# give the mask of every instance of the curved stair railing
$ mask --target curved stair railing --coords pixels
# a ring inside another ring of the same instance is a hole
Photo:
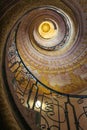
[[[62,129],[69,130],[75,130],[73,129],[80,130],[86,130],[87,126],[86,121],[87,123],[87,96],[85,95],[81,95],[65,94],[56,91],[49,88],[38,80],[27,68],[23,62],[20,56],[16,47],[16,36],[18,25],[17,28],[15,30],[14,38],[12,43],[8,46],[5,48],[9,51],[7,52],[8,56],[8,60],[5,61],[4,65],[6,64],[9,66],[9,70],[6,70],[6,74],[9,73],[10,76],[11,74],[10,78],[6,79],[9,81],[8,84],[11,91],[12,95],[14,95],[12,91],[14,91],[14,92],[21,104],[27,111],[31,111],[35,112],[34,121],[34,126],[35,124],[37,128],[43,130],[64,130]],[[10,42],[8,40],[8,38],[6,42]],[[6,66],[3,68],[6,69]],[[31,124],[28,125],[32,125],[32,122]],[[10,35],[11,31],[9,34]]]
[[[18,26],[17,26],[14,37],[13,41],[14,42],[10,44],[5,46],[5,51],[7,51],[8,56],[8,60],[4,59],[6,58],[6,54],[4,52],[3,63],[3,80],[5,79],[6,83],[5,81],[6,90],[8,85],[9,89],[10,92],[11,90],[11,97],[12,95],[16,105],[19,104],[18,108],[21,114],[25,115],[25,110],[27,114],[28,113],[30,112],[30,113],[28,117],[25,116],[24,118],[28,125],[33,129],[32,127],[33,125],[37,128],[33,130],[39,129],[44,130],[87,130],[87,95],[66,94],[64,93],[58,92],[50,88],[39,81],[27,68],[23,62],[17,50],[16,45],[16,35]],[[8,9],[13,3],[11,4],[10,2],[9,6],[5,6],[6,8],[1,9],[0,16],[5,12],[5,9]],[[78,0],[78,2],[82,5],[86,3],[86,0]],[[84,9],[85,11],[83,12],[87,13],[87,9],[85,7]],[[7,66],[9,66],[9,69],[6,70]],[[7,39],[6,43],[9,42],[7,37]],[[11,33],[12,32],[10,32],[8,36],[9,37]],[[7,74],[7,73],[9,73],[9,78]],[[10,30],[12,31],[14,29]]]

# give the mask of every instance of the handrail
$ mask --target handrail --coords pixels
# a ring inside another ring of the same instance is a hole
[[[17,46],[17,39],[16,38],[19,26],[21,22],[20,22],[17,27],[15,34],[15,40],[16,48],[18,55],[20,58],[22,63],[28,72],[32,75],[34,79],[36,79],[36,81],[44,87],[51,91],[57,93],[55,94],[59,94],[65,96],[76,98],[87,98],[87,95],[80,95],[74,94],[76,95],[72,94],[68,94],[56,91],[57,90],[54,90],[51,88],[42,83],[39,79],[36,78],[38,77],[35,77],[32,73],[27,67],[24,63],[18,51]],[[9,33],[9,35],[10,35],[10,34]]]

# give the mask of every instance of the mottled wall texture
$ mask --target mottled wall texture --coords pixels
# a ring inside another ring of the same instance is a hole
[[[86,95],[87,95],[86,91],[87,87],[87,0],[32,0],[1,0],[0,3],[0,124],[1,130],[16,130],[27,129],[39,130],[40,128],[39,123],[46,124],[45,118],[49,125],[45,125],[43,129],[55,130],[59,128],[58,123],[54,123],[58,116],[56,114],[60,108],[61,120],[64,121],[67,116],[65,124],[61,125],[61,130],[67,130],[68,118],[70,123],[70,130],[74,130],[75,127],[82,128],[85,130],[87,129],[87,125],[86,120],[83,116],[87,116],[86,107],[86,98],[79,103],[79,99],[74,98],[62,97],[59,100],[59,93],[63,95],[63,94]],[[42,104],[41,108],[36,109],[35,104],[36,100],[41,100]],[[48,23],[50,32],[49,30],[47,33],[46,26],[44,34],[41,25]],[[54,113],[53,120],[50,121],[51,117],[49,111]],[[77,113],[77,120],[75,117],[75,113],[75,109]],[[80,113],[82,113],[81,119],[80,117]],[[70,113],[67,115],[67,111]],[[78,122],[82,124],[78,125]],[[51,107],[54,105],[56,107]],[[74,124],[74,119],[76,120]],[[63,110],[62,107],[59,106],[63,106]]]

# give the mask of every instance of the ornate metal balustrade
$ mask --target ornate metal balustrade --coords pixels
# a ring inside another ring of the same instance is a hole
[[[13,29],[14,35],[11,34],[11,31],[9,34],[11,39],[9,41],[9,36],[7,40],[8,43],[6,47],[6,49],[7,55],[6,53],[7,58],[5,62],[6,64],[6,69],[7,79],[10,90],[14,92],[22,105],[23,106],[29,111],[32,109],[32,110],[37,112],[36,119],[36,123],[38,128],[42,130],[86,130],[87,128],[87,96],[82,95],[75,95],[63,94],[50,89],[39,81],[28,69],[23,62],[20,56],[16,47],[16,35],[18,27],[18,25]]]

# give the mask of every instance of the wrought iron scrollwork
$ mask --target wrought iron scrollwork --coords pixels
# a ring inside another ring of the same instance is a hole
[[[83,119],[85,119],[86,122],[87,120],[87,105],[84,103],[87,101],[87,97],[85,96],[82,97],[78,96],[77,97],[68,95],[67,94],[63,94],[53,91],[39,81],[27,68],[24,64],[20,56],[16,47],[16,36],[18,25],[16,29],[14,29],[14,34],[15,34],[12,41],[9,43],[7,57],[8,55],[8,60],[7,65],[8,63],[9,72],[13,76],[10,78],[12,86],[9,86],[12,88],[13,85],[13,89],[17,96],[21,104],[29,110],[32,109],[33,111],[37,111],[39,114],[40,121],[38,125],[39,126],[41,130],[65,130],[63,129],[70,130],[75,130],[73,129],[80,130],[85,130],[87,129],[87,125],[85,122],[85,128],[84,125]],[[38,101],[42,102],[41,103],[39,107],[36,107],[36,102]],[[42,87],[43,89],[45,91],[42,91]],[[79,108],[79,112],[78,110]]]

